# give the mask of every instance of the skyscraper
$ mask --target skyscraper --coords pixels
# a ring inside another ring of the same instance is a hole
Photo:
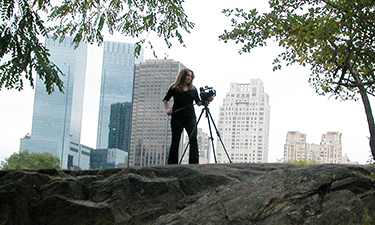
[[[134,69],[134,64],[143,61],[143,51],[137,59],[134,55],[135,45],[133,44],[114,42],[104,42],[103,55],[102,72],[100,96],[99,114],[98,123],[97,140],[96,149],[104,149],[108,148],[109,129],[111,108],[112,104],[127,102],[131,102],[132,100]]]
[[[109,131],[108,148],[115,148],[120,149],[127,152],[129,151],[130,133],[131,119],[131,113],[132,105],[129,101],[124,103],[116,103],[111,105],[110,122],[109,127]]]
[[[219,111],[219,121],[218,128],[225,147],[232,162],[243,162],[262,163],[268,161],[269,120],[270,118],[269,96],[264,92],[263,84],[260,79],[251,79],[249,83],[241,83],[243,84],[233,83],[230,84],[230,90],[224,99],[223,104]],[[217,163],[227,163],[229,160],[219,140],[217,141]]]
[[[147,60],[146,62],[137,64],[135,68],[132,119],[130,148],[129,163],[130,166],[140,166],[163,165],[167,163],[171,138],[170,121],[170,117],[166,115],[165,109],[162,101],[170,86],[174,82],[177,75],[184,66],[180,63],[172,60]],[[182,144],[180,144],[180,153],[182,150]]]
[[[51,57],[51,61],[57,65],[65,75],[60,77],[64,83],[64,94],[56,91],[50,95],[46,93],[43,80],[36,79],[34,106],[31,137],[21,139],[21,143],[20,150],[28,149],[32,152],[49,152],[59,157],[61,162],[61,166],[65,168],[75,166],[82,168],[88,168],[90,149],[84,146],[80,145],[82,115],[87,55],[87,44],[83,43],[76,49],[72,46],[72,37],[66,37],[63,42],[55,41],[46,37],[45,45],[50,51]]]

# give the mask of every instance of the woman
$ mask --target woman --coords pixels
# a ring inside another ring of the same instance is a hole
[[[184,128],[187,132],[190,138],[190,142],[189,161],[190,164],[199,164],[199,156],[197,139],[196,118],[195,114],[193,100],[198,106],[202,105],[200,98],[196,89],[192,84],[194,77],[194,73],[189,69],[185,68],[181,70],[176,78],[176,81],[172,84],[163,100],[166,109],[167,115],[171,115],[172,142],[170,147],[170,151],[168,160],[168,164],[178,164],[178,151],[180,139]],[[173,109],[170,108],[168,103],[172,96],[174,100]]]

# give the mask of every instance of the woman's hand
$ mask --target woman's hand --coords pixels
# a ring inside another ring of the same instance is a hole
[[[163,100],[164,106],[165,106],[167,115],[170,116],[172,113],[173,112],[172,109],[169,108],[168,101],[167,100]]]
[[[212,102],[214,98],[212,95],[208,100],[210,102]],[[198,106],[202,106],[203,104],[203,102],[201,101],[197,103]]]

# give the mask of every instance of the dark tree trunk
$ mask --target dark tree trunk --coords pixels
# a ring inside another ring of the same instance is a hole
[[[353,76],[357,84],[358,84],[359,90],[362,100],[364,106],[368,124],[370,135],[369,142],[373,159],[375,160],[375,129],[374,118],[373,116],[371,107],[366,90],[363,85],[356,70],[354,68],[350,68],[351,73]]]

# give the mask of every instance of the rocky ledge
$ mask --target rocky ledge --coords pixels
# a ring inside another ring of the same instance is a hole
[[[207,165],[183,165],[117,169],[79,171],[59,170],[0,170],[0,225],[7,225],[62,225],[149,224],[255,224],[259,225],[286,224],[375,224],[375,166],[333,165],[329,164],[321,165],[301,166],[290,164],[211,164]]]

